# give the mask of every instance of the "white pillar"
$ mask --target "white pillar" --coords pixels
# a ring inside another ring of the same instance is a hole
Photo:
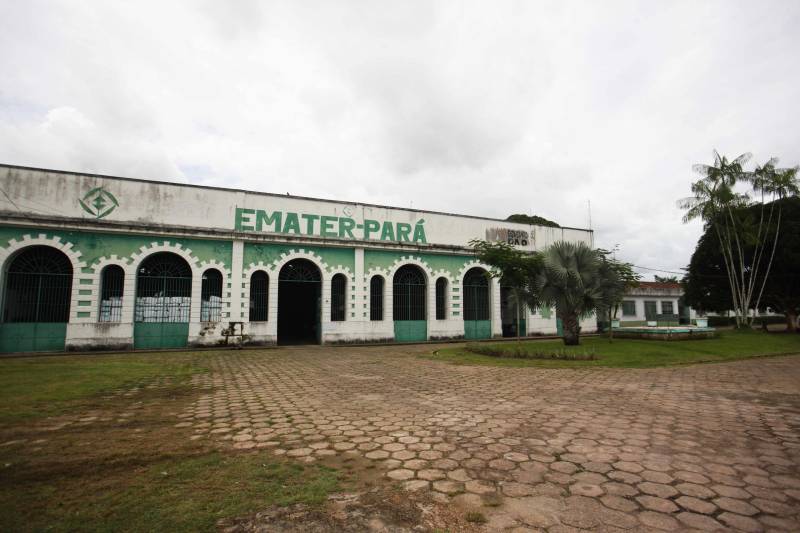
[[[490,283],[491,313],[491,320],[492,336],[498,336],[502,337],[501,301],[500,290],[500,280],[496,278],[491,278]]]
[[[237,322],[246,320],[246,314],[243,305],[246,300],[243,296],[244,287],[243,268],[244,242],[239,240],[232,241],[232,256],[230,268],[230,280],[231,285],[230,298],[230,308],[229,321]]]

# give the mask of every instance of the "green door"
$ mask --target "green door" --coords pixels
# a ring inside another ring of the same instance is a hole
[[[394,323],[394,333],[396,342],[414,342],[425,341],[427,338],[427,322],[424,320],[396,320]]]
[[[66,322],[59,323],[33,322],[31,323],[6,323],[0,324],[0,353],[27,352],[54,351],[63,351],[65,347],[66,331]]]
[[[5,277],[2,322],[0,326],[0,352],[6,353],[13,352],[63,351],[65,347],[66,331],[69,318],[72,282],[72,266],[67,256],[58,250],[47,246],[30,246],[22,250],[12,258]]]
[[[486,339],[491,338],[491,322],[488,320],[464,320],[465,334],[465,339]]]
[[[427,294],[425,276],[419,268],[413,265],[404,265],[398,269],[394,276],[393,285],[393,311],[395,342],[418,342],[427,340],[426,302]]]
[[[134,349],[153,349],[182,348],[187,346],[189,326],[189,322],[181,323],[155,322],[135,322],[134,327]]]
[[[557,317],[557,336],[562,337],[564,333],[563,328],[563,323],[561,319]]]
[[[188,342],[192,282],[191,269],[184,259],[174,253],[160,252],[147,257],[138,270],[134,319],[134,349],[153,349],[182,348],[187,346]]]
[[[489,280],[488,273],[483,269],[476,267],[469,270],[464,277],[463,288],[464,307],[463,311],[465,338],[469,340],[476,339],[487,339],[492,337],[490,314]]]

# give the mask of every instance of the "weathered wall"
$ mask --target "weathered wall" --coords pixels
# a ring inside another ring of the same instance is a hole
[[[432,245],[466,247],[471,239],[513,238],[519,248],[529,250],[540,249],[558,240],[593,242],[590,231],[527,225],[474,217],[395,208],[349,202],[321,200],[225,189],[210,188],[5,166],[0,165],[0,184],[7,196],[0,197],[0,212],[15,213],[23,212],[117,223],[132,223],[142,225],[183,226],[188,228],[300,237],[310,237],[351,242],[355,240],[379,243],[404,243],[427,247]],[[281,213],[278,226],[276,213]]]
[[[321,272],[321,335],[323,343],[386,341],[394,338],[393,305],[393,275],[402,265],[415,264],[426,277],[427,338],[463,338],[463,280],[468,269],[481,266],[467,248],[469,240],[515,232],[519,248],[533,250],[560,239],[592,242],[590,231],[525,226],[487,219],[356,204],[295,198],[238,191],[203,188],[0,166],[0,185],[9,197],[0,198],[0,272],[4,272],[16,253],[32,245],[51,246],[65,252],[74,267],[66,350],[131,349],[134,341],[134,312],[138,266],[150,254],[166,251],[182,256],[191,267],[192,279],[188,345],[218,345],[224,342],[224,329],[239,321],[247,342],[267,345],[277,342],[277,321],[279,305],[278,275],[283,265],[301,257],[314,263]],[[117,323],[99,323],[100,274],[107,265],[119,265],[125,273],[121,320]],[[200,313],[202,275],[209,267],[219,270],[223,277],[221,321],[202,323]],[[250,279],[260,269],[269,276],[268,321],[249,322]],[[347,277],[345,321],[331,321],[331,281],[336,273]],[[370,320],[370,281],[374,275],[384,278],[384,320]],[[319,234],[326,224],[341,227],[343,218],[352,221],[344,226],[355,234],[371,220],[381,228],[367,239]],[[556,322],[553,313],[527,313],[527,333],[556,333]],[[299,226],[290,223],[289,231],[269,231],[265,219],[257,232],[258,209],[273,216],[279,211],[284,224],[296,212]],[[491,335],[502,335],[499,283],[491,280]],[[447,279],[446,318],[437,321],[435,286],[437,278]],[[316,231],[305,232],[307,223],[316,222]],[[406,231],[405,239],[397,239],[399,229]],[[385,226],[391,235],[383,236]],[[0,294],[4,277],[0,275]]]

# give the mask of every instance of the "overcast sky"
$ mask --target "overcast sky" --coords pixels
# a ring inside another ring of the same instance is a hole
[[[536,213],[571,227],[588,227],[588,200],[598,246],[620,245],[619,257],[643,266],[676,270],[686,265],[701,230],[699,224],[683,225],[675,201],[688,194],[692,163],[709,162],[714,148],[733,157],[749,150],[760,163],[775,155],[786,165],[800,164],[800,3],[796,1],[533,2],[289,1],[0,1],[0,162],[6,163],[376,203],[504,218],[514,212]]]

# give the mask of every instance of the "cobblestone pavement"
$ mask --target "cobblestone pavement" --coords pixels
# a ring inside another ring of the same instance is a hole
[[[210,387],[177,424],[195,431],[194,438],[221,439],[236,448],[270,448],[273,453],[311,462],[332,454],[359,454],[385,468],[385,476],[411,491],[429,490],[440,499],[486,515],[488,530],[538,531],[624,531],[687,530],[800,531],[800,357],[789,357],[649,370],[507,368],[448,365],[415,356],[432,351],[432,347],[294,348],[225,354],[214,359],[211,373],[197,378],[197,386]]]

